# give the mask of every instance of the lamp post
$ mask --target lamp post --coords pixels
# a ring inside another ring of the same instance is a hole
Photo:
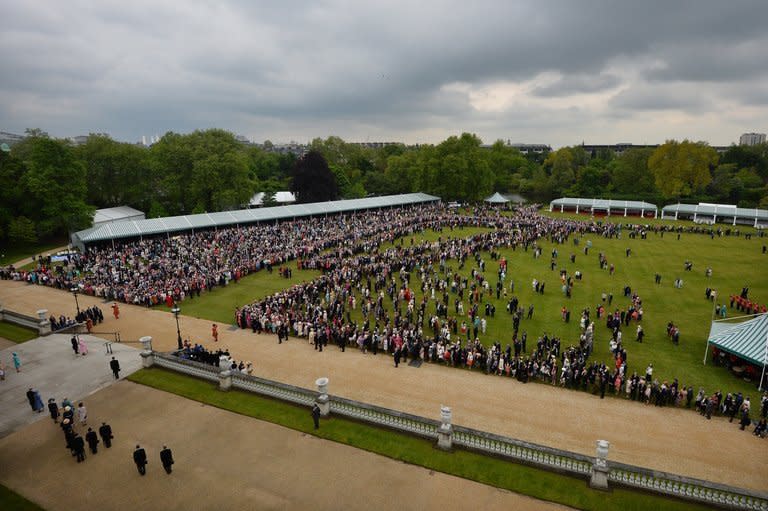
[[[180,333],[179,320],[180,308],[175,302],[171,311],[174,315],[176,320],[177,330],[177,335],[178,349],[182,351],[183,347],[182,338]]]
[[[72,286],[71,291],[74,296],[76,303],[76,307],[78,317],[80,315],[79,302],[77,296],[79,292],[79,290],[77,287],[73,287]]]

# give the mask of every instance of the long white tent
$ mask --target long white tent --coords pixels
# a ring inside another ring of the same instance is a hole
[[[699,223],[724,223],[748,225],[755,227],[768,227],[768,210],[763,209],[741,208],[731,205],[703,203],[695,204],[678,204],[664,206],[660,218],[680,220],[692,220]]]
[[[109,223],[76,232],[71,237],[72,244],[83,251],[87,245],[128,238],[138,238],[180,232],[212,229],[223,227],[312,216],[328,215],[373,209],[396,207],[438,202],[441,198],[423,193],[406,194],[293,205],[198,214]]]
[[[604,213],[608,215],[638,215],[645,216],[652,213],[655,218],[658,212],[657,206],[653,204],[641,201],[629,201],[606,199],[576,198],[564,197],[553,200],[550,204],[549,210],[562,212],[571,211],[578,213]]]

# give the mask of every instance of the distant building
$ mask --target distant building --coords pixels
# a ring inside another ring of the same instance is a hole
[[[349,144],[351,145],[374,149],[379,149],[383,148],[387,146],[398,145],[403,145],[398,142],[350,142]]]
[[[11,147],[15,144],[24,140],[26,136],[11,133],[7,132],[0,131],[0,143],[4,143]]]
[[[581,146],[584,150],[591,158],[595,158],[601,151],[611,151],[616,157],[620,156],[630,149],[655,149],[659,147],[659,144],[636,144],[628,143],[606,144],[591,144],[589,145],[582,143]],[[728,150],[730,146],[709,146],[719,154],[723,154]]]
[[[282,154],[293,154],[299,158],[303,156],[310,150],[308,145],[292,142],[287,144],[260,145],[261,149],[267,152]]]
[[[740,136],[739,145],[751,146],[766,143],[766,133],[745,133]]]
[[[507,145],[514,148],[518,149],[520,153],[525,155],[532,154],[546,154],[552,151],[551,145],[543,144],[535,144],[513,143],[508,143]]]

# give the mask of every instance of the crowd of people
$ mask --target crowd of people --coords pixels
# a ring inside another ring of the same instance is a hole
[[[572,238],[575,247],[585,233],[616,239],[623,235],[645,239],[650,231],[662,236],[664,232],[739,235],[702,227],[649,226],[575,221],[541,216],[534,207],[523,207],[506,216],[491,208],[478,207],[462,214],[439,205],[362,212],[225,229],[90,248],[84,254],[72,255],[67,265],[51,267],[40,263],[37,270],[26,272],[4,269],[0,276],[68,290],[76,286],[79,292],[124,302],[149,306],[192,298],[213,287],[226,285],[252,272],[279,268],[282,276],[291,279],[287,263],[294,260],[299,268],[319,270],[323,275],[310,282],[299,284],[237,309],[234,317],[239,327],[277,335],[279,343],[291,336],[305,338],[318,351],[332,343],[342,350],[352,347],[375,354],[382,352],[392,355],[396,365],[412,360],[440,363],[527,381],[535,379],[571,388],[590,389],[602,396],[611,392],[659,406],[678,404],[681,392],[686,403],[691,388],[653,378],[651,372],[629,374],[622,330],[636,321],[637,341],[643,342],[642,300],[626,286],[624,294],[631,305],[608,314],[613,296],[604,294],[595,311],[598,320],[605,315],[614,360],[607,364],[590,360],[596,331],[588,309],[582,312],[580,340],[568,343],[542,332],[527,351],[527,331],[520,331],[521,321],[533,318],[533,304],[522,305],[514,294],[514,283],[499,249],[531,251],[534,257],[541,257],[540,239],[563,245]],[[485,298],[507,296],[508,289],[513,294],[506,307],[513,320],[511,340],[503,349],[501,342],[484,343],[479,340],[497,311]],[[248,373],[249,363],[229,361],[223,350],[209,351],[199,345],[186,345],[179,356],[215,365],[225,360],[229,368]],[[559,274],[564,296],[568,299],[583,274]],[[451,237],[452,229],[465,226],[486,227],[490,230],[464,239]],[[415,242],[415,235],[430,228],[442,234],[436,242]],[[599,268],[613,274],[616,266],[603,253],[598,254]],[[546,282],[537,278],[532,283],[537,293],[544,294]],[[554,271],[558,254],[554,248],[549,268]],[[669,334],[676,341],[680,334],[673,324]],[[563,307],[563,321],[570,321],[570,309]],[[584,256],[589,256],[590,240],[583,247]],[[399,244],[383,250],[385,244],[397,240]],[[491,261],[485,261],[481,254],[490,254]]]

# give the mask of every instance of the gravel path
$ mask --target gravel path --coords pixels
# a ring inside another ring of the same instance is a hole
[[[111,449],[100,447],[96,455],[88,453],[84,463],[77,464],[64,446],[63,433],[49,420],[39,421],[0,441],[0,482],[51,511],[76,509],[82,511],[157,509],[186,511],[207,509],[314,510],[363,509],[370,511],[398,509],[407,510],[434,510],[470,508],[489,510],[517,509],[554,511],[568,508],[418,467],[212,407],[126,381],[122,381],[89,397],[89,424],[100,425],[101,419],[110,422],[115,439]],[[146,477],[139,476],[132,459],[132,451],[137,443],[146,449],[149,461]],[[174,451],[174,473],[167,475],[160,464],[159,452],[165,443]]]
[[[363,355],[353,348],[342,354],[335,346],[318,354],[303,340],[293,339],[278,346],[276,336],[258,336],[243,330],[230,331],[220,324],[220,345],[228,347],[235,359],[253,361],[255,375],[313,389],[315,379],[323,375],[330,378],[329,393],[437,419],[441,403],[453,407],[454,423],[594,456],[595,441],[602,438],[611,441],[609,458],[646,467],[763,491],[768,490],[765,468],[768,464],[768,444],[719,417],[709,421],[686,409],[662,409],[620,399],[600,399],[587,393],[571,391],[540,384],[522,384],[511,379],[474,374],[469,371],[425,364],[418,368],[402,365],[395,369],[390,359],[382,355]],[[144,335],[152,335],[155,350],[169,350],[176,346],[176,327],[172,314],[121,304],[120,320],[113,319],[108,305],[92,297],[80,296],[80,305],[99,304],[108,320],[96,330],[108,332],[119,330],[123,340],[135,340]],[[10,309],[30,314],[43,306],[53,313],[71,313],[74,299],[66,292],[8,281],[0,283],[0,302]],[[180,319],[183,337],[213,347],[209,321],[184,317]],[[758,404],[759,396],[756,390],[751,401]]]

